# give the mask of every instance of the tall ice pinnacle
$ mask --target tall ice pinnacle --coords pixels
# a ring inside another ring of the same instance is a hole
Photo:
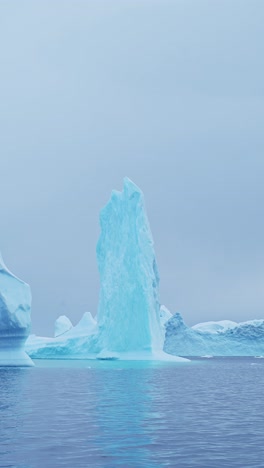
[[[98,340],[101,348],[115,352],[157,352],[162,350],[163,343],[160,319],[159,286],[159,278],[150,228],[144,205],[143,192],[129,179],[125,177],[123,192],[113,191],[110,200],[101,211],[100,218],[101,233],[97,246],[97,257],[101,283],[98,313],[98,319],[99,333]]]
[[[31,295],[30,288],[26,283],[15,277],[6,267],[0,254],[0,366],[30,366],[34,364],[24,350],[24,345],[30,331],[31,321],[30,315],[31,311]]]
[[[160,308],[159,297],[159,279],[152,237],[144,205],[143,192],[130,180],[125,177],[123,192],[113,191],[109,201],[100,213],[100,222],[101,232],[97,246],[97,256],[100,279],[100,292],[98,312],[95,320],[89,313],[85,313],[78,325],[54,338],[36,337],[30,337],[26,344],[29,355],[39,359],[74,358],[78,359],[125,360],[149,360],[186,362],[186,359],[168,354],[163,351],[164,338],[164,324],[171,314],[165,307]],[[60,317],[59,322],[64,327],[65,317]]]

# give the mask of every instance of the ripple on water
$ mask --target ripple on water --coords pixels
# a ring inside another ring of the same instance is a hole
[[[114,362],[38,362],[35,369],[0,369],[0,467],[28,468],[87,467],[199,467],[203,468],[242,467],[263,467],[264,451],[263,421],[264,415],[262,396],[264,385],[264,360],[251,358],[198,360],[193,365],[177,365],[169,363],[133,362],[126,363]]]

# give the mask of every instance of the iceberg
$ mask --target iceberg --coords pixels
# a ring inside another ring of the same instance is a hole
[[[32,361],[25,351],[25,343],[30,331],[31,323],[31,292],[29,286],[10,272],[5,265],[1,255],[0,256],[0,366],[34,366]]]
[[[113,191],[109,201],[100,213],[100,225],[101,231],[96,250],[98,266],[100,277],[100,292],[97,321],[93,319],[91,315],[86,315],[77,326],[52,339],[30,337],[27,343],[27,351],[33,358],[67,358],[130,359],[183,360],[165,353],[163,349],[165,331],[164,324],[170,316],[169,310],[160,307],[159,296],[159,277],[152,236],[144,204],[143,192],[129,179],[125,177],[123,192]],[[60,319],[59,324],[65,323],[65,319]]]
[[[255,320],[238,323],[226,320],[217,322],[206,322],[189,327],[185,324],[181,315],[178,312],[169,319],[165,325],[166,329],[164,350],[168,353],[184,356],[199,356],[203,357],[208,356],[258,356],[264,354],[264,320]]]
[[[140,352],[145,351],[150,353],[162,350],[163,344],[162,333],[159,314],[160,309],[159,296],[159,278],[152,237],[144,205],[143,193],[133,182],[125,178],[123,192],[113,191],[110,201],[102,210],[100,216],[101,234],[97,246],[97,258],[101,284],[98,313],[98,323],[99,327],[98,344],[101,349],[117,352]]]

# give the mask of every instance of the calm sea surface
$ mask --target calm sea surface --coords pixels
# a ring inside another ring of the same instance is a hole
[[[184,364],[139,362],[51,361],[36,361],[37,368],[20,369],[12,368],[0,369],[0,466],[25,468],[88,467],[199,467],[203,468],[226,467],[264,467],[264,359],[250,358],[211,358]]]

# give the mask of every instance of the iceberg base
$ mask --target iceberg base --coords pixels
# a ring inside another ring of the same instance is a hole
[[[26,338],[4,336],[6,337],[0,337],[0,367],[33,367],[34,363],[25,351],[24,347]]]
[[[142,351],[136,352],[122,352],[118,353],[105,350],[100,353],[91,357],[91,360],[95,358],[99,360],[109,360],[132,361],[159,361],[182,362],[189,362],[189,359],[173,355],[168,354],[162,351],[154,352],[146,352]]]

